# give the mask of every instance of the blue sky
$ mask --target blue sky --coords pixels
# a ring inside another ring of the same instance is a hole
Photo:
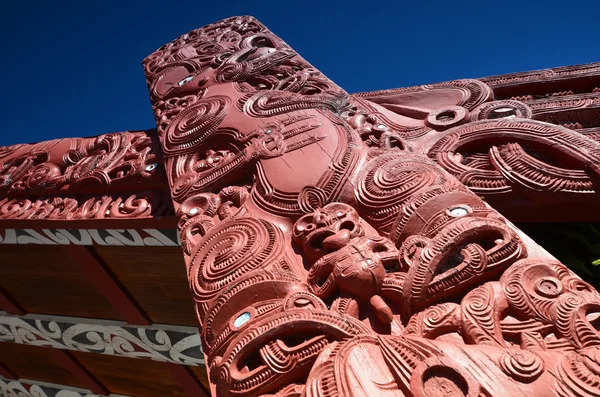
[[[254,15],[297,50],[301,55],[349,92],[417,85],[467,77],[477,77],[558,66],[600,61],[600,1],[483,0],[475,1],[341,1],[168,1],[27,1],[4,2],[0,16],[0,34],[2,89],[0,95],[3,123],[0,129],[0,145],[38,141],[62,137],[97,135],[103,133],[154,127],[140,60],[161,45],[190,30],[229,16],[247,14]]]

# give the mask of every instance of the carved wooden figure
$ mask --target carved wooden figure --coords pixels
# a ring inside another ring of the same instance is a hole
[[[587,135],[543,119],[544,109],[588,104],[526,105],[532,97],[495,98],[495,92],[510,92],[510,80],[462,80],[414,88],[350,95],[325,77],[252,17],[233,17],[193,31],[158,49],[144,64],[174,206],[177,213],[190,286],[196,305],[213,393],[218,396],[509,396],[600,396],[600,295],[520,232],[488,203],[519,219],[539,211],[556,211],[566,201],[590,219],[598,217],[597,203],[600,179],[600,146],[591,132]],[[68,174],[43,178],[46,183],[59,184]],[[20,160],[12,165],[16,173],[24,163]]]

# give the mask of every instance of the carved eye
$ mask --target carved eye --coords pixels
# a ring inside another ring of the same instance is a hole
[[[244,324],[248,322],[251,318],[251,314],[249,312],[245,312],[241,314],[234,320],[234,326],[238,328],[242,326]]]
[[[535,286],[535,290],[541,295],[549,298],[553,298],[561,294],[563,289],[561,281],[556,278],[552,277],[543,277],[536,281]]]
[[[516,109],[512,107],[502,107],[491,110],[489,113],[488,116],[489,119],[511,118],[514,118],[518,116],[517,109]]]
[[[189,76],[188,76],[178,82],[177,85],[180,87],[188,83],[192,80],[193,80],[193,76],[191,75]]]
[[[154,163],[155,164],[151,164],[147,166],[146,166],[145,170],[148,172],[150,172],[157,168],[158,164]]]
[[[458,206],[456,207],[450,208],[448,211],[449,215],[453,217],[461,217],[467,215],[469,212],[467,208]]]

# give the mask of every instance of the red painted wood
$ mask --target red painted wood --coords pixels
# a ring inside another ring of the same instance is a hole
[[[7,312],[11,314],[15,314],[20,315],[26,314],[26,310],[11,296],[0,286],[0,309]]]
[[[186,366],[175,364],[169,363],[165,363],[174,380],[183,388],[188,396],[193,397],[210,397],[210,395],[204,388],[200,382]]]
[[[106,265],[95,253],[91,248],[84,246],[78,246],[73,245],[64,247],[68,253],[82,268],[88,277],[96,287],[120,314],[124,320],[131,324],[137,324],[146,325],[151,323],[143,311]]]
[[[18,376],[11,370],[1,362],[0,363],[0,376],[6,379],[14,379],[14,380],[18,379]]]
[[[72,354],[65,350],[53,349],[53,353],[57,363],[67,370],[81,382],[91,391],[96,394],[107,395],[111,392],[91,374]]]

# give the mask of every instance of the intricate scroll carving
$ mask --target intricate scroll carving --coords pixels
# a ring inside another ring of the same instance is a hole
[[[517,189],[522,195],[531,192],[550,192],[568,194],[595,193],[599,173],[600,155],[600,148],[596,143],[581,136],[577,136],[569,130],[534,121],[518,120],[501,120],[476,122],[450,131],[433,145],[428,152],[428,156],[435,159],[447,170],[478,194],[489,194],[508,193]]]
[[[161,158],[155,154],[157,150],[148,132],[126,132],[102,135],[94,138],[76,138],[56,140],[29,145],[17,145],[0,149],[0,219],[36,219],[69,220],[115,218],[135,218],[172,215],[172,207],[164,186]]]
[[[567,129],[528,119],[534,115],[531,107],[515,99],[494,98],[497,92],[479,80],[463,80],[418,88],[349,96],[251,17],[234,17],[193,31],[164,46],[143,61],[161,141],[193,296],[196,304],[210,379],[218,396],[490,396],[494,395],[583,396],[598,394],[598,374],[598,293],[544,253],[478,196],[528,197],[534,202],[596,193],[598,144]]]
[[[0,219],[44,219],[67,220],[98,219],[111,218],[115,219],[136,217],[164,216],[173,214],[167,191],[158,192],[143,192],[124,197],[120,195],[85,198],[59,197],[32,200],[25,198],[5,198],[0,201]]]

